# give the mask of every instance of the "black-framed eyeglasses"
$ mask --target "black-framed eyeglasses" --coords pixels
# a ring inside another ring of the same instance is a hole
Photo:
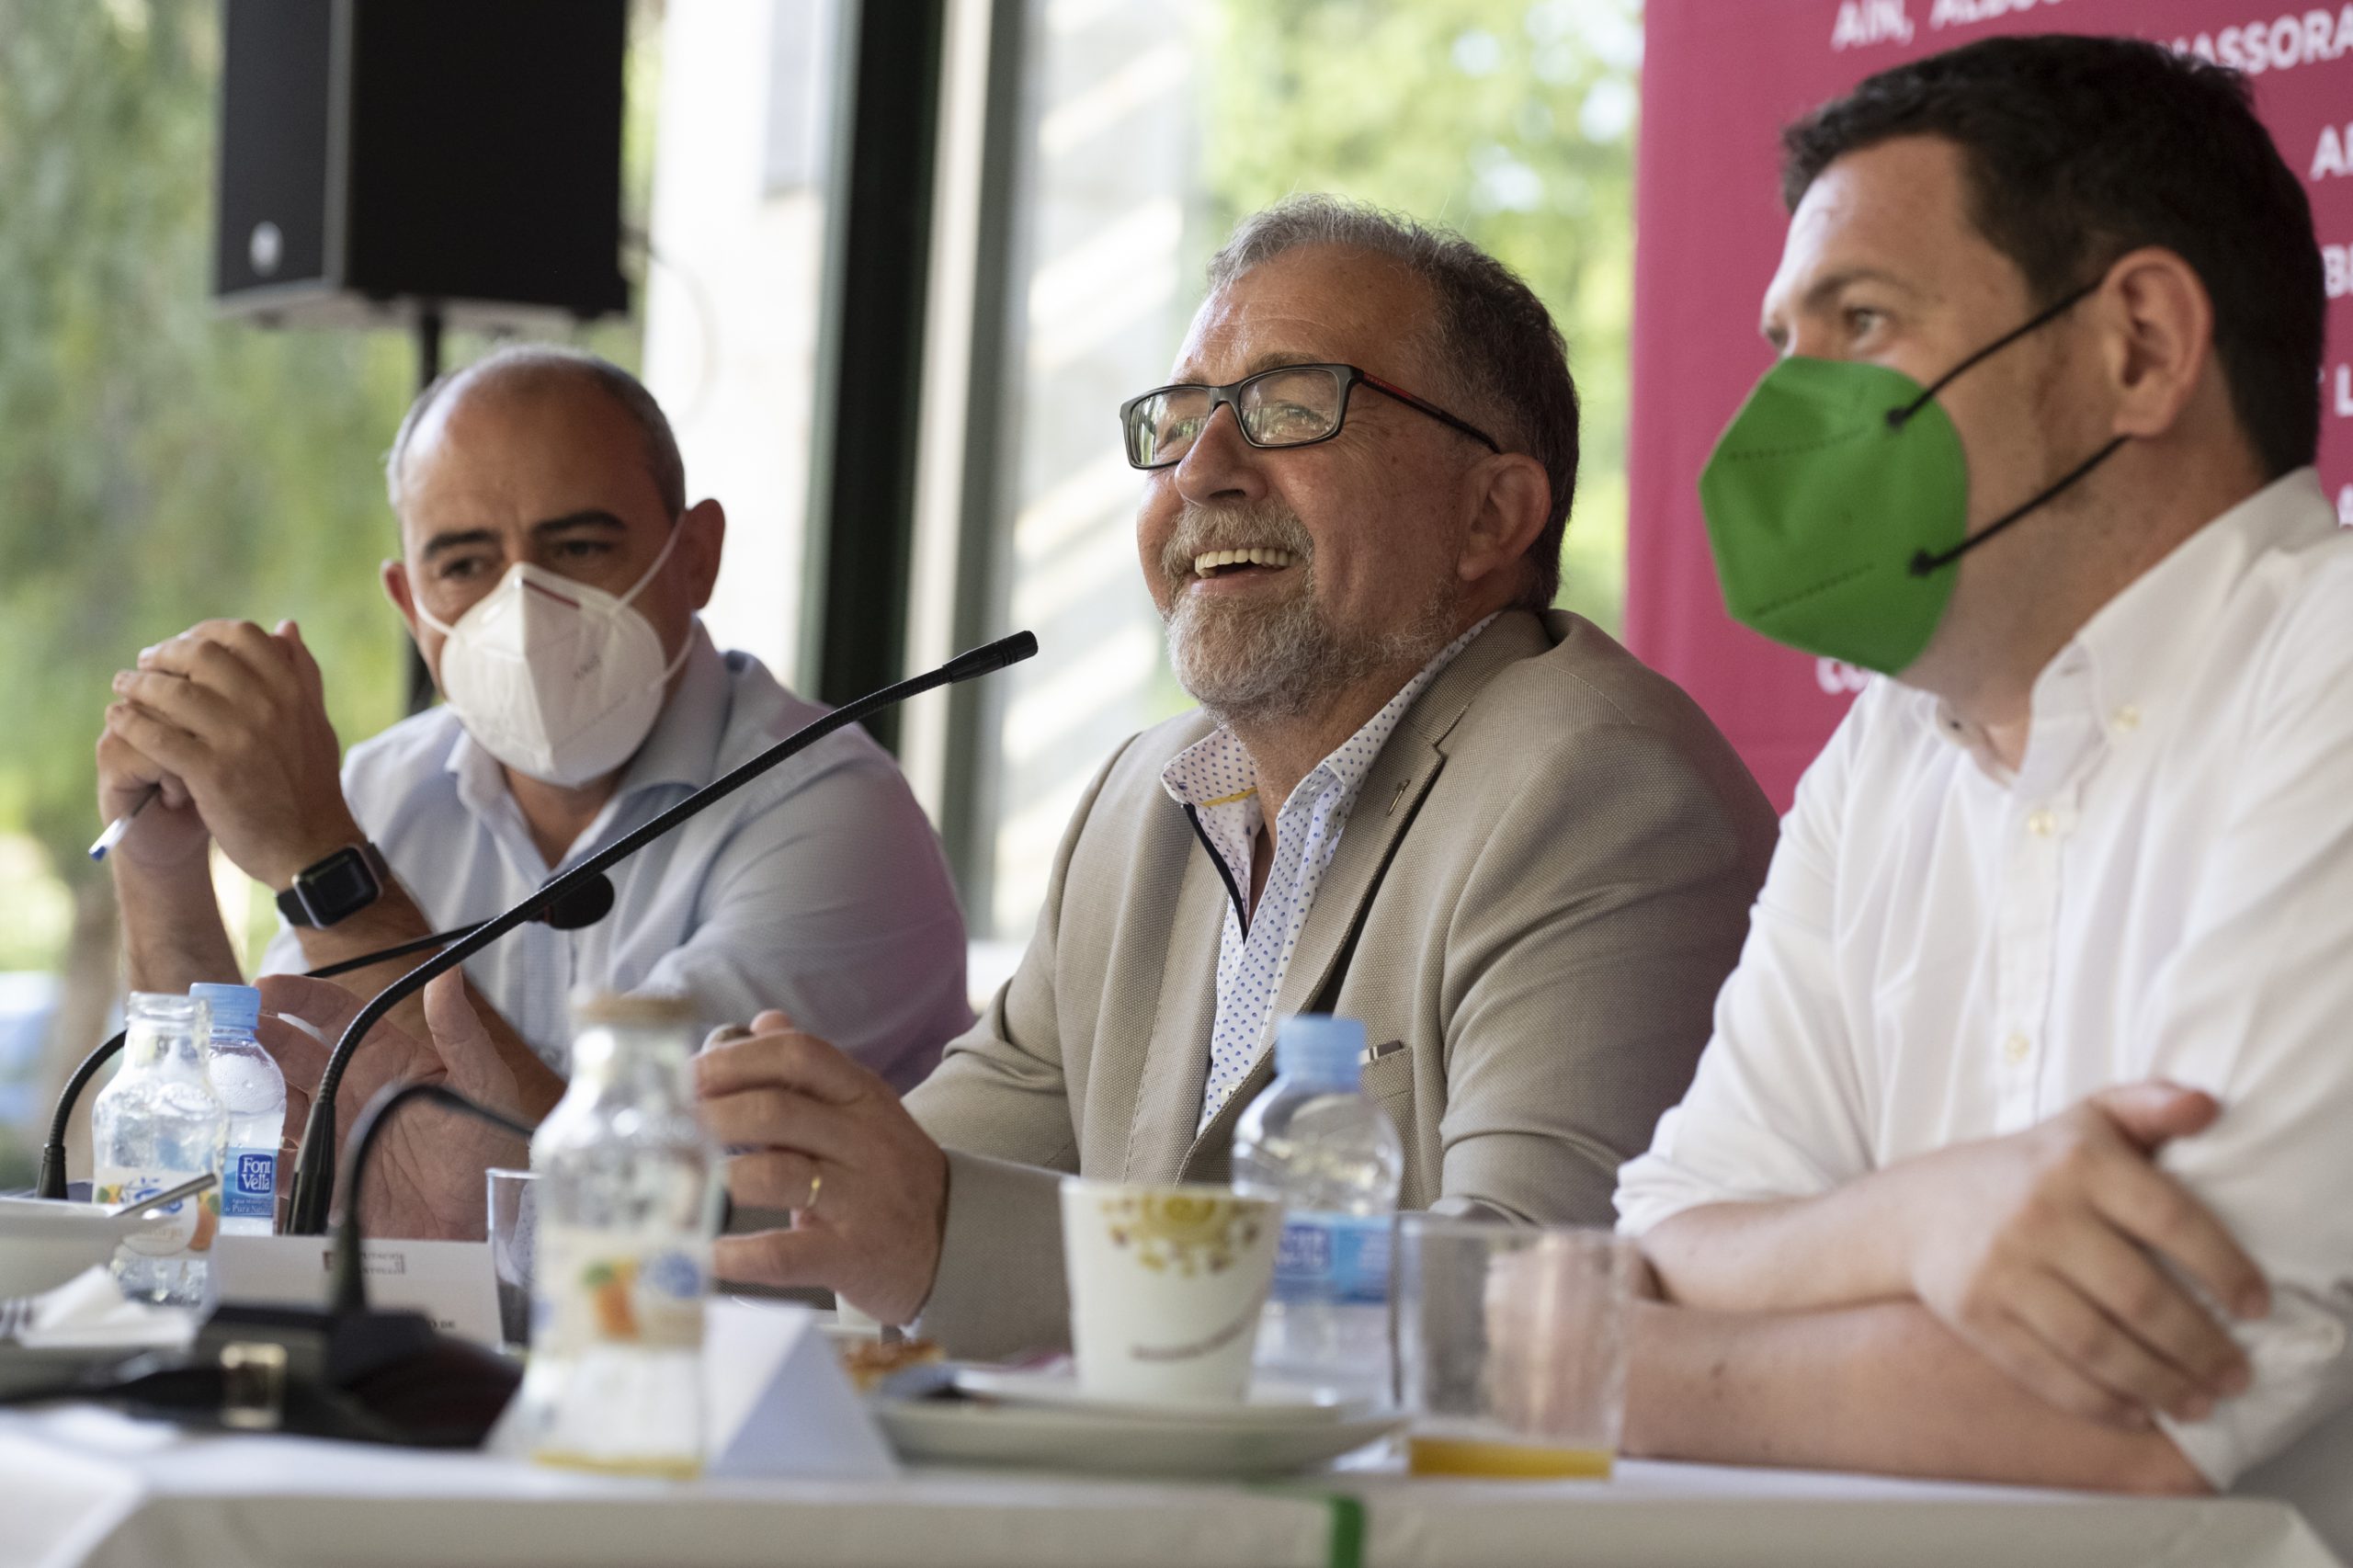
[[[1301,447],[1331,439],[1344,426],[1351,390],[1361,382],[1457,430],[1500,454],[1503,449],[1492,437],[1450,413],[1357,367],[1343,363],[1280,366],[1225,385],[1182,383],[1155,388],[1120,405],[1126,455],[1132,467],[1149,471],[1175,465],[1188,452],[1222,404],[1233,406],[1241,434],[1249,445],[1265,449]]]

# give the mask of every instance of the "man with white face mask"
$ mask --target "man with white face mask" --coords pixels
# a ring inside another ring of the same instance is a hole
[[[400,427],[387,467],[404,552],[382,574],[447,701],[355,747],[341,770],[314,665],[297,629],[213,620],[147,651],[119,677],[99,748],[101,815],[115,819],[160,780],[163,791],[110,857],[124,914],[131,983],[148,990],[239,978],[205,865],[208,842],[278,893],[288,921],[263,968],[299,972],[491,915],[818,714],[746,654],[720,653],[696,617],[716,580],[725,525],[718,502],[687,504],[678,453],[659,408],[631,376],[585,354],[529,347],[504,350],[426,390]],[[823,743],[616,868],[613,914],[574,933],[527,925],[466,965],[472,1006],[496,1060],[499,1101],[536,1113],[559,1094],[570,1033],[565,999],[575,988],[684,992],[715,1022],[776,1007],[838,1031],[867,1066],[901,1089],[919,1080],[971,1017],[964,993],[962,926],[937,839],[888,756],[855,729]],[[327,1025],[415,960],[412,957],[326,982],[271,981],[273,1003]],[[354,1078],[441,1070],[442,1063],[370,1049],[354,1061]],[[285,1058],[297,1101],[318,1063]],[[347,1081],[339,1103],[364,1105],[367,1085]]]

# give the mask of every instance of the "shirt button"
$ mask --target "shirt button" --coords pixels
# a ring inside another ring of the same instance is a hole
[[[2141,714],[2136,705],[2126,704],[2116,710],[2111,717],[2112,727],[2119,733],[2128,733],[2136,729],[2141,721]]]
[[[2033,812],[2026,821],[2029,833],[2038,837],[2049,837],[2054,833],[2056,826],[2056,818],[2051,811],[2045,809]]]
[[[2013,1033],[2003,1042],[2002,1052],[2005,1059],[2011,1066],[2024,1063],[2030,1053],[2031,1046],[2028,1038],[2021,1033]]]

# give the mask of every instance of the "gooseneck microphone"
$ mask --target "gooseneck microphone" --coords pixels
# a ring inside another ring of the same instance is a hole
[[[335,1153],[335,1096],[342,1078],[361,1040],[393,1006],[508,932],[572,897],[577,888],[808,746],[847,726],[927,690],[979,677],[1035,655],[1038,644],[1032,632],[1023,631],[966,652],[938,668],[870,694],[820,717],[558,876],[511,909],[483,923],[384,988],[357,1014],[337,1040],[313,1095],[293,1174],[287,1234],[324,1235],[333,1204]]]
[[[529,1139],[533,1128],[483,1106],[439,1083],[411,1080],[381,1090],[357,1120],[346,1174],[349,1198],[335,1234],[329,1311],[338,1314],[365,1312],[367,1308],[359,1217],[362,1185],[374,1142],[395,1110],[411,1099],[426,1098],[519,1137]]]
[[[63,1200],[68,1197],[65,1139],[73,1110],[93,1077],[123,1047],[128,1031],[119,1031],[102,1043],[76,1067],[61,1092],[42,1153],[35,1192],[38,1198]],[[533,917],[559,930],[579,929],[600,922],[614,905],[615,893],[609,880],[600,875],[585,881]],[[460,939],[480,927],[472,926],[417,938],[307,971],[308,978],[328,978]]]

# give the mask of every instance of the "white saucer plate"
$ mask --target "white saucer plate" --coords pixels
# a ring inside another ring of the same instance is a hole
[[[1047,1369],[981,1366],[958,1366],[953,1374],[953,1385],[964,1393],[1007,1403],[1056,1410],[1089,1412],[1170,1423],[1208,1421],[1227,1426],[1281,1427],[1321,1425],[1375,1414],[1366,1401],[1348,1402],[1334,1390],[1261,1380],[1254,1383],[1245,1401],[1156,1401],[1089,1392],[1081,1387],[1073,1369],[1066,1366]]]
[[[1396,1413],[1360,1414],[1272,1425],[1247,1415],[1222,1419],[1204,1415],[1176,1420],[1087,1407],[1055,1408],[972,1401],[878,1398],[873,1404],[877,1415],[900,1457],[914,1463],[1029,1468],[1085,1473],[1200,1479],[1245,1479],[1290,1473],[1333,1460],[1385,1437],[1404,1423]]]

